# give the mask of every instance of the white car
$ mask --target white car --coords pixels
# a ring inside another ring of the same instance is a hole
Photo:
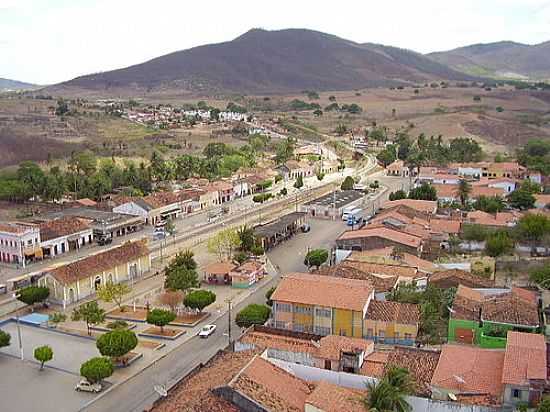
[[[216,328],[216,325],[207,325],[203,327],[199,333],[198,336],[202,338],[206,338],[212,334],[213,334]]]
[[[97,383],[91,383],[84,379],[83,379],[75,386],[75,390],[78,391],[83,391],[88,392],[99,393],[102,389],[102,388],[101,384]]]

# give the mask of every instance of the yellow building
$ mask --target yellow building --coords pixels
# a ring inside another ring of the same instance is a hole
[[[274,326],[278,328],[321,335],[338,335],[371,339],[381,343],[413,345],[416,339],[420,315],[417,305],[374,300],[374,288],[369,281],[303,273],[293,273],[284,276],[272,296]]]
[[[50,300],[64,305],[64,307],[94,294],[99,286],[109,282],[118,283],[138,278],[151,269],[150,253],[147,244],[147,239],[130,242],[103,252],[95,254],[49,271],[39,280],[39,285],[48,287],[50,291]]]

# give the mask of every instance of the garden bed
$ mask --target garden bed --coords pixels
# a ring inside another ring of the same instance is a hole
[[[186,332],[182,330],[170,328],[165,327],[162,334],[159,327],[152,326],[139,333],[138,335],[144,337],[148,337],[162,339],[174,340],[185,334]]]
[[[147,314],[147,309],[143,307],[136,307],[136,311],[134,311],[132,306],[124,306],[124,311],[122,311],[118,308],[116,308],[111,311],[107,313],[106,318],[111,319],[123,320],[133,322],[146,322]]]
[[[152,341],[144,340],[138,340],[138,346],[155,351],[163,348],[167,345],[165,343]]]
[[[205,319],[209,317],[211,313],[205,312],[200,313],[185,313],[181,315],[178,315],[174,321],[169,324],[175,326],[193,327],[197,325]]]
[[[92,326],[91,329],[96,331],[105,332],[109,332],[115,330],[110,328],[109,327],[108,329],[107,324],[111,322],[105,322],[104,324]],[[132,330],[136,328],[138,326],[134,323],[128,323],[127,327],[125,327],[125,329],[130,330]]]

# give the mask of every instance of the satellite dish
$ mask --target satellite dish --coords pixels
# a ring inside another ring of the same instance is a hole
[[[457,401],[457,399],[456,395],[452,393],[448,393],[448,398],[453,401]]]
[[[154,387],[153,387],[155,391],[156,392],[162,397],[166,397],[168,393],[167,392],[165,385],[154,385]]]

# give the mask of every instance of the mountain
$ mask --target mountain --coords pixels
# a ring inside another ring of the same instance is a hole
[[[530,45],[507,41],[484,44],[477,44],[446,51],[427,54],[433,60],[456,70],[475,75],[498,77],[527,78],[534,79],[550,79],[550,42],[541,43],[536,45]]]
[[[33,89],[38,87],[39,86],[33,84],[2,78],[0,78],[0,92],[4,91],[23,90]]]
[[[345,90],[384,85],[424,82],[431,80],[471,80],[471,76],[458,72],[415,52],[374,44],[360,44],[331,35],[310,30],[296,29],[273,31],[254,29],[231,41],[196,47],[162,56],[140,64],[121,69],[79,77],[56,86],[60,88],[76,88],[100,91],[142,90],[153,91],[171,90],[192,91],[217,91],[247,93],[292,92],[306,89],[321,90]]]

